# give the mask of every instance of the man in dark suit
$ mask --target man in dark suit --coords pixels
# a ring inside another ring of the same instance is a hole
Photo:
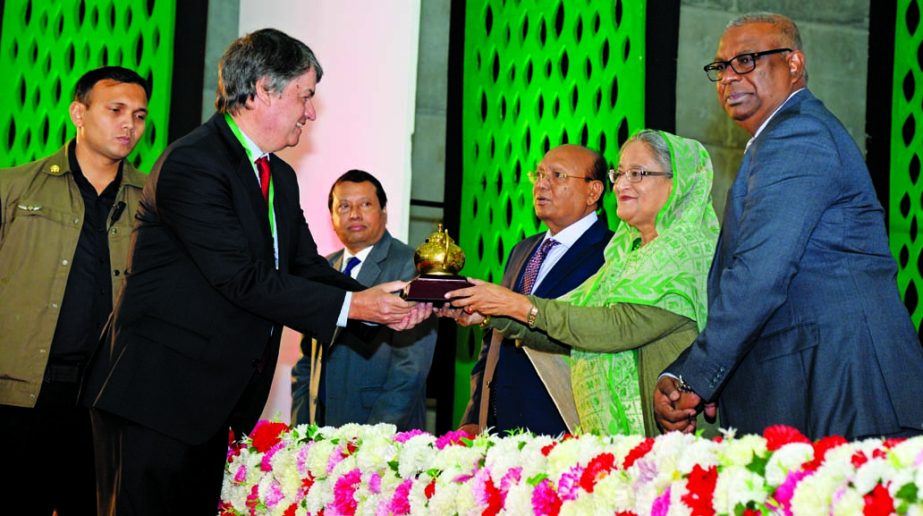
[[[335,270],[320,256],[301,212],[295,172],[272,152],[297,144],[306,121],[316,118],[312,101],[322,70],[308,46],[274,29],[264,29],[237,39],[219,62],[218,115],[168,148],[155,165],[140,201],[126,283],[114,312],[111,343],[95,363],[87,390],[92,406],[101,514],[207,514],[216,511],[222,481],[229,426],[238,434],[251,430],[267,399],[283,324],[329,342],[349,318],[382,323],[401,329],[420,322],[430,306],[409,304],[387,291],[403,287],[402,281],[368,289]]]
[[[340,426],[349,423],[369,424],[392,423],[401,431],[425,427],[426,380],[432,362],[436,339],[436,319],[431,319],[403,333],[383,327],[365,339],[345,332],[329,347],[322,347],[316,339],[304,338],[305,353],[293,369],[293,421],[298,424],[313,422],[323,425]],[[387,229],[387,195],[378,179],[363,170],[350,170],[336,180],[329,193],[328,204],[335,232],[345,248],[326,257],[331,265],[366,286],[392,280],[412,280],[417,274],[414,262],[414,249],[391,236]]]
[[[849,438],[920,433],[923,426],[923,386],[917,377],[923,369],[923,351],[895,286],[895,262],[889,251],[882,212],[861,154],[841,123],[807,89],[806,61],[797,27],[789,18],[772,14],[756,14],[731,21],[721,38],[715,61],[704,68],[716,85],[720,104],[737,124],[753,135],[729,195],[722,229],[709,279],[709,312],[707,326],[691,347],[667,368],[655,391],[654,401],[659,423],[666,429],[694,430],[694,407],[704,400],[710,413],[718,403],[723,425],[754,434],[773,424],[790,424],[812,438],[835,434]]]
[[[520,292],[553,299],[570,291],[599,269],[604,260],[603,251],[612,235],[605,221],[597,216],[605,184],[608,167],[603,157],[594,151],[577,145],[561,145],[550,150],[530,176],[534,182],[533,201],[536,216],[547,225],[548,231],[524,239],[511,249],[503,279],[503,285]],[[471,372],[471,398],[461,421],[461,429],[474,434],[491,427],[498,433],[520,428],[540,434],[555,435],[568,431],[564,420],[526,353],[511,340],[505,340],[499,332],[485,334],[479,358]],[[523,285],[525,265],[543,247],[542,243],[550,239],[557,243],[545,247],[546,255],[540,266],[537,277],[530,285]]]

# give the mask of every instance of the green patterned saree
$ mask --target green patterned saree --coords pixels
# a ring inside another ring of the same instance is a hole
[[[561,299],[577,306],[609,306],[620,302],[655,306],[694,320],[700,332],[706,323],[707,307],[706,282],[718,235],[718,222],[711,201],[713,172],[709,154],[699,142],[658,131],[670,148],[673,177],[673,188],[667,201],[656,217],[657,238],[640,247],[640,232],[626,223],[620,223],[605,251],[605,262],[598,272]],[[644,434],[639,384],[637,349],[612,353],[587,352],[574,348],[571,353],[572,386],[582,430],[605,434]]]

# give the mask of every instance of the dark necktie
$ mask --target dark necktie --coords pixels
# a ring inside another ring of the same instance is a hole
[[[542,263],[551,249],[560,242],[550,238],[544,241],[538,250],[530,258],[526,265],[523,275],[519,292],[526,295],[531,294]]]
[[[270,168],[268,158],[268,156],[262,156],[255,161],[259,174],[259,178],[262,195],[264,201],[268,201],[268,197],[270,178]]]
[[[357,257],[353,255],[348,261],[343,273],[348,276],[351,276],[351,272],[355,267],[361,263],[361,260]]]

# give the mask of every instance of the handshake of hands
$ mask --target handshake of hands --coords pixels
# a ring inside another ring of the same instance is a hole
[[[674,431],[680,431],[684,433],[693,433],[696,429],[696,417],[698,413],[704,411],[707,420],[713,421],[717,416],[717,403],[704,403],[701,397],[691,390],[682,387],[681,380],[665,375],[659,379],[655,389],[653,401],[655,417],[658,425],[663,432]]]

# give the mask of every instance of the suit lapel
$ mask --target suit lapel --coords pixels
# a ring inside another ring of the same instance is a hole
[[[600,218],[589,228],[583,234],[560,259],[548,273],[539,285],[534,294],[540,297],[557,297],[565,292],[559,292],[558,285],[583,265],[587,254],[593,252],[592,246],[604,238],[606,231],[605,222]]]
[[[521,277],[524,272],[525,264],[535,251],[542,241],[545,233],[541,233],[528,238],[523,245],[514,247],[512,251],[504,274],[503,285],[514,291],[519,282]]]
[[[387,257],[390,245],[391,238],[386,230],[379,242],[375,244],[365,262],[363,263],[358,275],[357,280],[365,286],[372,286],[379,282],[382,270],[382,263]]]

